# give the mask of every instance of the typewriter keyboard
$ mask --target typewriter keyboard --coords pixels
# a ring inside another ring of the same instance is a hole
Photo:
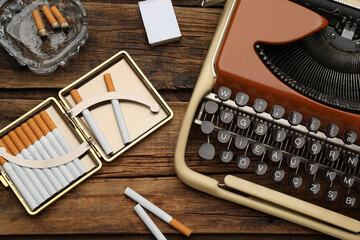
[[[256,179],[263,179],[259,182],[271,182],[267,187],[275,186],[275,191],[289,190],[285,193],[327,208],[332,205],[334,209],[347,209],[349,210],[359,208],[360,196],[360,168],[359,160],[360,146],[356,145],[357,133],[349,129],[341,133],[338,126],[330,122],[323,124],[315,116],[305,120],[300,112],[296,111],[285,110],[282,106],[278,105],[269,106],[265,100],[258,98],[251,103],[247,94],[241,92],[237,93],[235,99],[230,99],[231,90],[225,87],[221,87],[217,94],[211,93],[205,96],[194,119],[195,126],[201,131],[202,140],[197,147],[202,162],[216,162],[218,167],[225,165],[241,176],[242,172],[253,173],[252,181]],[[303,126],[301,122],[307,122]],[[271,109],[270,113],[265,111]]]

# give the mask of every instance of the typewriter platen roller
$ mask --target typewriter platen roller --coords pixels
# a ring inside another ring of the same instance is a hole
[[[342,239],[360,239],[360,137],[360,41],[360,11],[356,1],[266,0],[243,0],[227,2],[185,116],[180,133],[175,155],[175,167],[179,178],[187,184],[199,190],[288,220]],[[197,155],[184,159],[195,151]]]

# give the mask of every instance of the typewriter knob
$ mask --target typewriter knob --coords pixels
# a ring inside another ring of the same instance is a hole
[[[201,125],[201,130],[204,134],[208,135],[212,133],[214,129],[214,124],[212,122],[208,121],[203,121]]]
[[[335,188],[331,187],[326,187],[324,190],[324,197],[326,201],[331,202],[335,200],[337,198],[338,192]]]
[[[299,149],[303,147],[305,143],[305,138],[301,136],[295,135],[294,134],[291,138],[291,144],[295,149]]]
[[[324,169],[323,172],[323,177],[325,181],[332,182],[336,177],[336,171],[334,169],[330,168],[328,168],[328,167]]]
[[[355,196],[351,194],[345,193],[342,198],[342,204],[346,207],[350,208],[354,206],[356,201],[356,197]]]
[[[298,112],[294,111],[292,111],[289,113],[288,120],[290,124],[295,126],[299,124],[300,124],[300,123],[302,120],[302,114]]]
[[[287,158],[287,164],[290,168],[294,169],[298,167],[300,163],[300,158],[298,156],[294,155],[289,155]]]
[[[347,189],[351,188],[353,186],[354,182],[354,177],[352,175],[348,174],[343,174],[341,177],[341,178],[340,182],[343,187]]]
[[[264,144],[263,143],[257,142],[258,143],[254,143],[252,147],[252,153],[256,156],[260,156],[264,153],[266,149]]]
[[[246,156],[238,156],[237,161],[237,165],[240,169],[244,170],[248,168],[250,164],[250,159]]]
[[[352,144],[356,141],[357,137],[357,135],[354,131],[350,130],[345,130],[343,134],[343,142],[346,144]]]
[[[347,154],[345,157],[344,161],[346,166],[349,168],[353,168],[357,166],[359,160],[358,157],[352,154]]]
[[[245,137],[238,135],[237,137],[236,135],[235,142],[235,147],[240,150],[241,150],[245,149],[248,144],[248,139]]]
[[[247,104],[249,100],[249,96],[247,94],[241,92],[237,93],[237,94],[235,98],[235,103],[240,107],[244,107],[246,104],[247,106]]]
[[[218,91],[218,96],[221,101],[228,101],[226,100],[230,99],[232,91],[229,88],[225,87],[220,87]]]
[[[222,110],[220,113],[220,118],[221,122],[226,123],[224,124],[229,124],[231,121],[232,123],[232,121],[234,117],[234,113],[228,110]]]
[[[283,117],[285,113],[285,109],[281,106],[277,105],[273,105],[273,106],[270,112],[271,116],[275,119],[279,119]]]
[[[292,174],[289,178],[289,183],[290,187],[294,188],[295,189],[299,188],[302,184],[302,177],[296,174]]]
[[[272,149],[271,151],[270,149],[269,156],[269,157],[272,162],[278,162],[282,159],[283,155],[282,151],[278,149]]]
[[[237,126],[242,130],[244,130],[248,128],[251,122],[250,118],[246,116],[238,116],[237,121]]]
[[[319,167],[318,163],[311,161],[309,161],[305,163],[305,172],[310,175],[312,175],[316,174],[316,171],[317,173]]]
[[[279,143],[283,142],[285,140],[286,136],[286,131],[282,129],[275,129],[273,132],[273,140]]]
[[[253,110],[254,108],[255,112],[260,113],[264,112],[266,110],[267,106],[267,102],[265,100],[257,98],[258,99],[255,99],[253,106]]]
[[[330,123],[328,123],[325,127],[324,132],[327,137],[332,138],[336,137],[339,132],[339,127],[337,125]]]
[[[267,124],[259,122],[256,122],[254,125],[254,133],[259,136],[261,136],[265,135],[268,129],[268,128]]]
[[[320,183],[319,183],[316,181],[309,181],[307,184],[306,188],[308,193],[312,195],[316,195],[320,190],[321,186]]]
[[[325,157],[328,161],[332,162],[336,161],[339,157],[340,154],[338,150],[330,147],[326,149],[325,153]]]
[[[312,117],[308,119],[307,122],[306,126],[309,131],[315,132],[320,128],[321,122],[320,120],[314,117]]]
[[[232,160],[233,156],[233,152],[229,150],[225,149],[221,150],[220,154],[220,158],[222,162],[227,163],[228,163]]]
[[[273,168],[271,172],[271,177],[275,182],[279,182],[282,181],[285,176],[285,171],[283,169],[279,168]]]
[[[206,160],[212,160],[214,158],[215,154],[215,149],[213,145],[209,143],[204,143],[200,148],[198,153],[200,157]]]
[[[209,115],[215,114],[218,110],[219,107],[218,104],[212,101],[207,101],[205,104],[205,109],[206,113],[211,114]]]
[[[322,148],[321,149],[321,144],[319,142],[315,141],[310,141],[308,144],[308,152],[313,155],[315,155],[319,154]]]
[[[255,162],[254,166],[254,170],[257,175],[261,176],[265,174],[268,168],[268,165],[264,162],[259,161]]]
[[[218,132],[217,137],[218,141],[221,143],[228,143],[231,137],[231,136],[230,132],[225,130],[222,130]]]

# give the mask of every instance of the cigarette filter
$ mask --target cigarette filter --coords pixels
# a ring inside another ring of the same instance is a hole
[[[43,172],[39,169],[31,169],[35,174],[37,178],[35,179],[36,183],[37,184],[34,184],[36,188],[40,194],[44,199],[45,200],[50,197],[50,193],[47,189],[51,190],[51,195],[55,193],[55,189],[53,188]],[[17,149],[17,153],[13,153],[13,154],[20,159],[34,160],[31,155],[27,150],[24,145],[14,131],[10,131],[8,135],[14,144]]]
[[[52,13],[58,21],[63,29],[69,27],[69,25],[66,20],[65,20],[63,16],[56,6],[51,7],[50,9]]]
[[[39,10],[34,10],[32,13],[33,18],[38,31],[40,36],[42,37],[46,36],[46,31],[43,24],[41,17],[38,11]]]
[[[82,115],[83,115],[86,121],[90,127],[101,146],[107,155],[108,155],[114,152],[113,151],[111,147],[105,137],[96,123],[89,110],[87,109],[86,109],[82,111]],[[76,104],[80,103],[82,100],[82,99],[77,90],[75,89],[70,92],[70,93],[72,97]]]
[[[59,156],[51,145],[47,138],[44,135],[33,119],[29,119],[27,122],[31,129],[39,140],[41,144],[45,149],[48,154],[49,154],[51,158],[55,158],[59,157]],[[69,170],[65,165],[60,165],[59,168],[61,172],[67,181],[68,182],[70,183],[71,182],[75,179],[72,175]]]
[[[141,219],[153,234],[157,240],[166,240],[165,236],[162,233],[156,225],[151,219],[149,216],[141,206],[140,204],[137,204],[134,208],[135,211]]]
[[[12,167],[17,174],[22,180],[22,181],[31,195],[34,199],[37,204],[37,206],[41,204],[44,200],[36,189],[33,183],[33,179],[35,175],[29,168],[21,167],[17,165],[10,162],[11,167]],[[11,141],[9,137],[5,136],[0,144],[4,144],[5,145],[0,145],[1,147],[5,147],[8,153],[12,155],[9,145],[11,145]],[[14,146],[11,147],[14,148]]]
[[[44,14],[52,27],[53,28],[55,29],[60,27],[59,23],[58,23],[50,10],[48,6],[43,6],[42,9],[41,9]]]
[[[49,141],[51,145],[59,156],[65,155],[66,153],[63,149],[59,142],[56,139],[50,130],[42,119],[40,115],[38,114],[33,118],[45,136]],[[76,168],[73,162],[69,162],[65,164],[75,179],[79,177],[80,175],[79,171]]]
[[[174,218],[158,207],[133,190],[131,188],[127,187],[125,190],[124,194],[132,199],[143,207],[145,208],[164,221],[169,224],[180,232],[189,237],[192,231],[188,228],[179,222]]]
[[[36,151],[33,156],[38,155],[36,156],[40,155],[42,160],[47,160],[51,159],[50,155],[47,153],[45,149],[31,129],[27,123],[22,123],[21,128],[25,133],[28,138],[29,138]],[[52,167],[54,168],[50,168],[51,172],[54,174],[60,185],[60,187],[56,185],[53,186],[57,186],[56,189],[58,191],[67,186],[69,182],[67,181],[63,175],[58,167]]]
[[[131,142],[131,140],[129,134],[123,115],[120,105],[119,101],[115,99],[111,100],[111,101],[113,108],[117,121],[124,144],[127,144]],[[108,73],[109,74],[105,74],[104,77],[105,82],[108,92],[115,92],[115,88],[110,74]]]
[[[25,186],[21,177],[18,176],[18,175],[11,166],[4,158],[0,157],[0,163],[2,167],[10,178],[11,180],[14,184],[21,195],[22,197],[32,210],[38,206],[38,205],[30,193]],[[4,145],[4,144],[1,139],[1,147],[5,146]]]
[[[72,151],[72,149],[61,133],[46,111],[42,111],[40,114],[41,117],[48,127],[52,132],[55,137],[67,154],[68,153]],[[80,174],[82,175],[87,172],[86,168],[84,166],[78,158],[73,161],[73,162],[75,165]]]

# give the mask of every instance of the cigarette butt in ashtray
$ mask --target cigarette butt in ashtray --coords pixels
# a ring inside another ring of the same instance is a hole
[[[135,201],[158,217],[173,227],[186,236],[189,237],[192,232],[191,230],[171,216],[161,209],[139,194],[130,188],[128,186],[125,190],[124,194]]]
[[[48,6],[43,6],[41,9],[53,29],[60,28],[60,25],[59,24],[53,15]]]
[[[86,121],[90,127],[96,138],[96,139],[100,144],[106,154],[108,155],[112,153],[113,153],[113,151],[111,147],[105,137],[96,123],[93,117],[88,109],[86,109],[82,111],[82,114]],[[78,104],[83,101],[80,95],[76,89],[75,89],[70,92],[70,94],[76,104]]]
[[[38,31],[40,36],[43,37],[47,36],[46,33],[45,27],[44,26],[40,15],[38,10],[34,10],[32,13],[33,18]]]
[[[116,117],[117,121],[123,141],[125,145],[131,142],[131,138],[130,138],[129,134],[124,118],[120,105],[119,101],[116,99],[112,99],[111,102],[113,107],[114,113]],[[104,74],[104,79],[108,92],[115,92],[115,88],[110,74],[108,73],[106,74]]]
[[[50,9],[52,13],[58,21],[60,23],[61,27],[62,28],[64,29],[69,27],[69,25],[61,13],[56,6],[51,7]]]

